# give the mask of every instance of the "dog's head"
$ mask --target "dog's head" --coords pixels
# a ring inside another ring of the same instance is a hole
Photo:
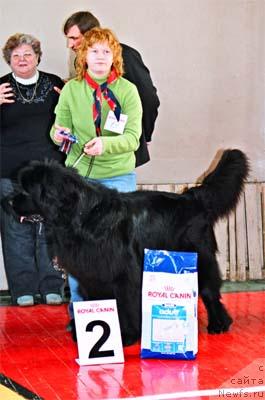
[[[57,162],[53,161],[32,161],[29,165],[19,170],[18,179],[20,189],[6,199],[5,200],[6,207],[12,208],[12,210],[19,217],[23,216],[29,219],[33,217],[33,223],[37,219],[37,215],[46,221],[57,219],[62,209],[65,212],[70,211],[78,199],[78,192],[77,185],[72,182],[79,178],[73,169],[64,167]]]

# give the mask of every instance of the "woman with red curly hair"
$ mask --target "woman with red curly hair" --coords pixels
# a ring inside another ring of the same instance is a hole
[[[56,144],[61,145],[65,138],[65,132],[71,132],[77,139],[67,156],[66,166],[75,166],[80,174],[86,178],[95,179],[119,179],[126,174],[126,182],[130,175],[130,181],[135,183],[132,187],[136,188],[135,165],[135,158],[134,151],[138,148],[141,131],[142,105],[136,86],[122,77],[123,69],[121,46],[112,32],[108,29],[95,28],[85,34],[81,47],[77,54],[77,77],[69,81],[64,87],[61,93],[58,104],[55,110],[56,116],[55,125],[51,131],[51,136]]]
[[[122,77],[123,71],[122,49],[119,42],[111,30],[96,27],[85,34],[81,45],[78,50],[76,63],[77,77],[66,84],[61,92],[59,100],[55,110],[56,116],[55,124],[51,131],[51,136],[54,142],[67,150],[66,165],[75,167],[84,178],[98,181],[109,187],[125,192],[136,190],[135,159],[134,151],[138,148],[142,127],[142,104],[136,86]],[[78,291],[78,283],[70,276],[69,283],[72,301],[83,300]],[[74,141],[69,147],[69,139],[74,137]]]

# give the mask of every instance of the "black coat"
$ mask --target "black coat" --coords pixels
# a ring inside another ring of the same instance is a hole
[[[158,108],[160,104],[156,89],[153,84],[148,68],[144,64],[140,54],[135,49],[124,44],[121,44],[122,48],[122,54],[124,62],[124,71],[125,69],[124,77],[136,85],[142,102],[143,111],[142,126],[142,134],[140,138],[140,144],[138,149],[135,153],[136,157],[136,167],[144,164],[150,160],[150,158],[147,146],[147,142],[150,142],[158,113]]]

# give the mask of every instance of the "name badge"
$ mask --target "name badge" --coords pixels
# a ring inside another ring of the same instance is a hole
[[[123,134],[125,127],[126,123],[127,123],[128,116],[124,114],[120,114],[120,118],[119,121],[117,120],[115,115],[113,111],[110,110],[108,114],[108,116],[105,123],[104,129],[120,134]]]

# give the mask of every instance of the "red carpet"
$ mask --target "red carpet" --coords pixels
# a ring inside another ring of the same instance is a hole
[[[45,400],[64,400],[115,399],[142,396],[159,400],[172,398],[206,399],[240,397],[233,395],[232,390],[240,387],[257,386],[261,388],[265,385],[265,292],[225,293],[222,298],[234,320],[230,333],[209,336],[206,332],[206,316],[203,306],[199,303],[199,352],[195,361],[141,360],[139,356],[139,344],[125,349],[125,363],[94,366],[79,367],[74,360],[77,356],[77,347],[65,329],[68,320],[67,305],[57,306],[38,305],[26,308],[7,306],[0,306],[0,342],[1,348],[0,373],[8,377]],[[223,387],[231,389],[231,394],[226,395],[219,392],[218,397],[208,397],[205,392],[198,391],[219,389]],[[254,393],[241,392],[241,397],[248,399],[254,398]],[[255,398],[264,397],[265,393],[259,392]],[[194,390],[194,395],[188,393]]]

